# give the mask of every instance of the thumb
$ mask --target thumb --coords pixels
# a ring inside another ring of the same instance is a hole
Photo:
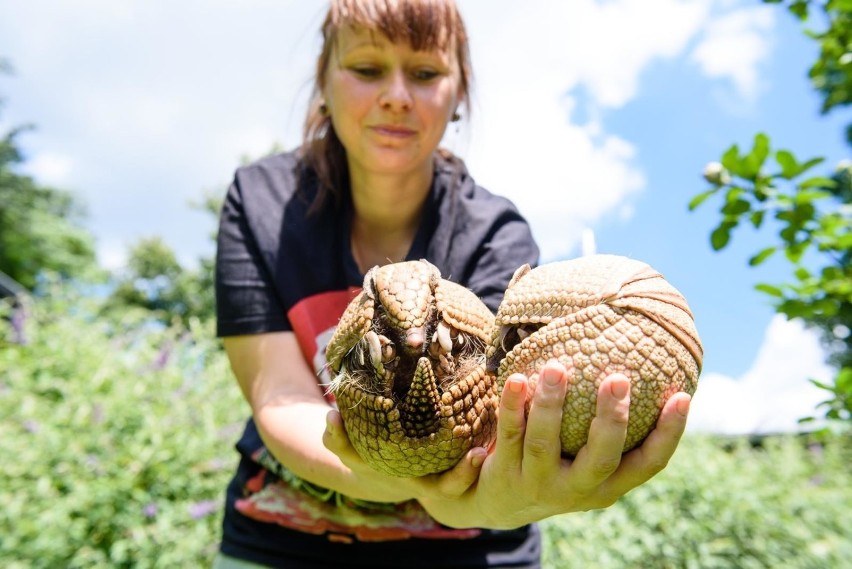
[[[474,447],[468,451],[464,457],[451,469],[442,473],[434,475],[437,488],[442,494],[448,497],[457,497],[463,495],[478,479],[483,464],[487,456],[487,449],[480,447]]]
[[[340,413],[335,410],[330,410],[326,416],[326,428],[322,440],[325,447],[340,458],[343,463],[349,466],[356,462],[361,462],[361,460],[348,438]]]

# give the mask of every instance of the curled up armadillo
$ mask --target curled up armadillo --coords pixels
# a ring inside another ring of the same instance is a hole
[[[352,445],[365,461],[381,471],[398,476],[418,476],[451,468],[471,447],[487,445],[494,435],[499,391],[513,372],[528,374],[535,386],[538,371],[549,359],[557,359],[569,369],[570,380],[563,410],[561,437],[563,452],[573,456],[585,443],[595,411],[597,389],[604,376],[621,371],[631,380],[631,403],[625,452],[639,444],[654,427],[666,399],[679,390],[694,394],[702,360],[702,348],[685,298],[647,264],[624,257],[599,255],[517,270],[495,317],[471,291],[442,278],[437,268],[423,260],[374,267],[365,277],[363,290],[348,306],[327,348],[327,360],[336,377],[331,386]]]
[[[441,277],[438,268],[425,261],[411,261],[372,268],[365,276],[362,292],[349,304],[326,349],[327,360],[335,376],[331,386],[352,445],[363,459],[377,469],[398,476],[419,476],[451,468],[471,447],[487,444],[494,432],[498,398],[493,376],[485,372],[485,348],[493,327],[493,315],[484,303],[469,290]]]
[[[691,313],[683,296],[649,265],[629,258],[611,255],[594,255],[573,260],[546,264],[534,269],[524,266],[517,270],[498,309],[488,359],[500,389],[512,373],[522,372],[535,381],[538,370],[550,359],[557,359],[569,369],[569,385],[563,408],[561,439],[563,452],[574,456],[585,443],[595,411],[598,387],[606,376],[620,371],[631,380],[631,399],[625,452],[637,446],[653,429],[668,397],[679,391],[695,393],[703,357],[703,350]]]

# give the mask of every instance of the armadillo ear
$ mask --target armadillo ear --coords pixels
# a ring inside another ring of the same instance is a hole
[[[508,288],[510,288],[516,284],[521,278],[531,271],[531,266],[528,264],[524,264],[517,269],[514,273],[509,283]]]
[[[368,294],[366,288],[352,300],[345,310],[326,347],[326,360],[335,374],[339,372],[345,355],[358,344],[367,332],[371,329],[375,303],[372,294]]]

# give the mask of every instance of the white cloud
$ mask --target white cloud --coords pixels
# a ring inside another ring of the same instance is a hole
[[[749,101],[754,100],[760,92],[762,86],[759,74],[759,69],[771,52],[771,37],[770,32],[774,24],[774,8],[766,6],[758,6],[749,8],[744,8],[719,16],[709,23],[703,38],[693,51],[690,57],[708,77],[730,80],[741,97]]]
[[[25,169],[28,174],[32,176],[40,182],[58,187],[62,187],[68,183],[73,167],[73,159],[65,154],[47,151],[39,153],[28,160],[25,164]]]
[[[605,131],[599,118],[602,110],[623,106],[636,95],[641,74],[657,60],[677,56],[701,27],[708,11],[709,1],[647,0],[624,0],[602,3],[587,0],[559,3],[539,0],[507,3],[497,10],[491,3],[460,2],[471,33],[477,92],[471,151],[462,152],[479,184],[511,198],[531,221],[545,261],[576,253],[582,231],[610,212],[630,216],[629,197],[645,188],[645,178],[637,163],[637,150],[629,141]],[[572,116],[579,106],[588,116],[581,122]]]
[[[764,341],[750,369],[741,378],[733,378],[709,371],[701,377],[689,417],[688,430],[695,431],[737,434],[791,432],[798,430],[797,419],[816,414],[815,406],[826,398],[826,393],[809,382],[810,377],[827,383],[832,376],[832,371],[824,362],[825,355],[815,331],[805,329],[799,321],[789,321],[776,314],[767,329]]]
[[[676,0],[622,0],[607,2],[565,2],[566,12],[564,20],[555,23],[564,27],[563,38],[568,59],[566,69],[569,83],[586,85],[597,104],[605,107],[620,107],[636,96],[641,75],[649,65],[660,59],[670,59],[680,54],[706,21],[711,2],[707,0],[690,1]]]

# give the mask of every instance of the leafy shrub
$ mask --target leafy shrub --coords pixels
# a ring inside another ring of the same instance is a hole
[[[546,566],[563,569],[592,567],[703,568],[820,568],[843,567],[852,556],[852,472],[852,445],[848,439],[836,438],[812,446],[792,437],[768,438],[761,447],[753,448],[746,439],[728,441],[707,437],[687,436],[667,468],[653,480],[628,494],[608,510],[556,517],[544,522]]]
[[[231,448],[247,411],[210,327],[194,321],[189,333],[152,324],[144,311],[126,311],[121,320],[94,319],[98,305],[58,286],[32,305],[33,314],[25,331],[27,345],[0,344],[0,466],[0,567],[96,567],[197,566],[210,561],[217,544],[224,489],[236,460]]]

